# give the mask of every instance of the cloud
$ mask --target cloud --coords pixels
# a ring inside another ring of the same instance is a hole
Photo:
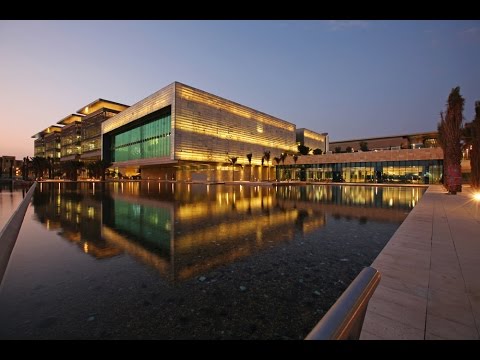
[[[337,31],[351,29],[362,29],[366,28],[370,26],[370,22],[369,21],[361,20],[329,20],[327,24],[328,24],[330,32],[331,31]]]

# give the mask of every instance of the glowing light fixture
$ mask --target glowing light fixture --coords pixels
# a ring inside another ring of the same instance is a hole
[[[473,196],[474,200],[480,202],[480,192],[476,192],[478,193],[474,193]]]

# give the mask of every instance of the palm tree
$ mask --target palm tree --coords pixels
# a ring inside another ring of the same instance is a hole
[[[264,157],[267,163],[267,181],[269,181],[269,165],[270,155],[270,151],[268,150],[269,151],[264,151]]]
[[[299,146],[298,144],[298,152],[303,155],[308,155],[311,149],[310,148],[310,147],[300,144]]]
[[[84,164],[80,161],[76,160],[68,160],[70,161],[65,161],[62,165],[63,170],[66,174],[69,179],[73,181],[77,181],[78,177],[78,170],[82,168]]]
[[[47,157],[48,167],[48,178],[51,179],[52,179],[53,175],[54,163],[54,158],[53,158],[49,156]]]
[[[100,159],[102,160],[97,160],[93,162],[94,176],[98,178],[101,178],[102,181],[105,181],[106,171],[112,164],[104,159]]]
[[[23,159],[22,176],[23,180],[28,180],[28,175],[30,167],[30,165],[31,161],[28,156],[24,157]]]
[[[471,172],[471,187],[477,190],[480,190],[480,101],[475,101],[475,119],[471,123],[471,144],[472,148],[470,156]]]
[[[461,160],[462,156],[461,147],[461,124],[463,119],[464,99],[460,94],[460,86],[452,89],[447,101],[447,108],[445,114],[441,113],[441,121],[438,125],[439,137],[439,142],[444,152],[444,184],[450,194],[456,194],[457,191],[461,191]]]
[[[88,162],[85,166],[88,172],[88,176],[91,177],[97,177],[96,165],[95,162]]]
[[[284,165],[284,162],[288,155],[287,153],[281,153],[280,158],[281,163],[282,161],[282,165]],[[282,172],[283,175],[285,173],[285,169],[283,167]]]
[[[31,166],[33,170],[35,179],[40,178],[38,177],[43,177],[45,171],[49,169],[49,163],[47,159],[43,157],[37,156],[36,156],[32,158],[31,162]]]
[[[252,158],[252,153],[248,153],[246,156],[248,160],[250,168],[250,180],[251,182],[252,172],[251,162]]]
[[[276,162],[278,168],[279,162],[280,164],[281,158],[280,157],[274,157],[274,161]]]
[[[262,156],[261,160],[261,164],[262,168],[261,166],[261,171],[260,171],[262,179],[261,179],[263,182],[263,169],[265,158],[265,156]]]

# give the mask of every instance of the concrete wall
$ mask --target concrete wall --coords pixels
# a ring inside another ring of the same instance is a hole
[[[320,134],[305,128],[296,129],[296,141],[301,143],[305,146],[309,147],[312,151],[318,148],[322,150],[324,153],[328,151],[328,143],[326,135]]]
[[[419,149],[406,149],[396,150],[374,151],[347,153],[339,153],[319,155],[298,156],[297,165],[302,164],[312,164],[335,163],[358,162],[396,161],[418,160],[443,159],[443,152],[441,148],[423,148]],[[289,156],[285,161],[285,165],[293,165],[294,163],[293,158]]]
[[[288,122],[236,103],[180,83],[176,83],[175,104],[175,159],[182,160],[204,161],[221,163],[228,162],[228,156],[238,157],[237,164],[248,164],[246,154],[253,153],[252,165],[260,165],[264,151],[271,151],[271,160],[285,151],[295,151],[295,125]]]
[[[399,146],[403,148],[408,148],[408,139],[401,136],[397,136],[399,137],[394,137],[374,139],[359,140],[336,142],[330,142],[330,150],[334,152],[336,147],[341,147],[341,151],[345,151],[348,146],[352,147],[355,150],[360,150],[360,141],[366,141],[367,145],[370,150],[378,148],[386,148]]]

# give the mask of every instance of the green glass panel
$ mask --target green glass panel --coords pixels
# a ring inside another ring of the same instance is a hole
[[[141,125],[136,128],[125,131],[114,136],[112,140],[112,159],[115,161],[121,161],[142,159],[155,157],[170,156],[170,146],[169,137],[171,126],[171,116],[168,114],[150,122]]]

